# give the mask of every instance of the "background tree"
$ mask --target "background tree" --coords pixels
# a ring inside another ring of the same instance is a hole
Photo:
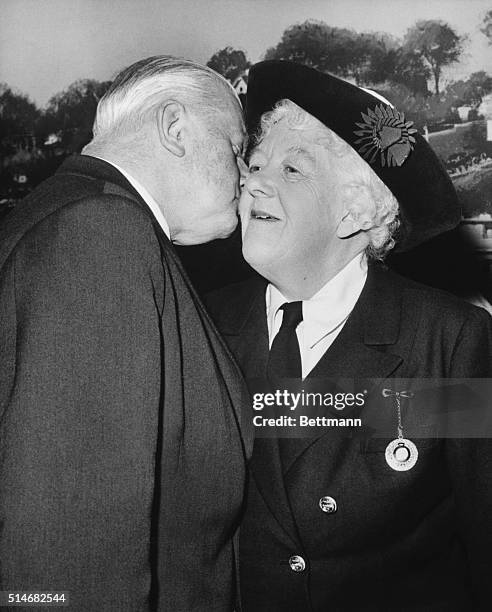
[[[342,28],[332,27],[321,21],[310,20],[291,26],[285,30],[279,43],[274,47],[268,49],[265,55],[265,59],[269,60],[273,59],[294,61],[325,72],[331,72],[342,77],[351,77],[361,84],[365,79],[365,75],[370,65],[370,58],[373,48],[378,43],[369,35],[361,35],[352,30]]]
[[[366,84],[382,83],[387,80],[395,71],[398,46],[398,41],[393,37],[385,33],[363,33],[358,35],[357,40],[357,45],[365,57],[365,65],[362,71],[360,81]]]
[[[390,75],[388,80],[392,82],[404,85],[412,92],[417,95],[426,96],[430,95],[428,87],[428,82],[431,76],[431,70],[420,55],[413,53],[400,46],[395,53],[395,63],[394,70]]]
[[[388,35],[373,33],[357,33],[352,31],[340,30],[341,46],[346,45],[346,52],[339,55],[342,60],[338,74],[352,78],[358,86],[386,81],[391,72],[391,59],[395,44],[394,40]]]
[[[326,59],[326,50],[327,40],[332,29],[322,22],[318,21],[309,20],[301,24],[297,24],[289,27],[283,32],[280,42],[274,47],[269,48],[266,52],[265,57],[266,60],[287,60],[296,62],[317,69],[321,70],[325,69]]]
[[[480,27],[482,33],[488,38],[489,44],[492,44],[492,9],[485,14],[483,21],[481,29]]]
[[[291,26],[285,30],[279,43],[266,51],[265,59],[291,60],[326,72],[330,72],[343,78],[353,79],[357,85],[371,85],[388,81],[406,84],[414,93],[428,94],[427,81],[430,75],[430,70],[421,57],[405,51],[396,39],[385,33],[359,33],[348,29],[332,27],[321,21],[309,20],[303,23]]]
[[[37,136],[37,132],[41,113],[34,103],[25,95],[15,91],[5,84],[0,84],[0,199],[25,196],[30,185],[31,176],[28,170],[38,163],[42,156]],[[2,218],[7,210],[6,206],[0,206],[0,218]]]
[[[492,91],[492,77],[484,71],[479,71],[471,74],[469,78],[457,81],[452,83],[446,88],[445,93],[452,100],[455,107],[465,105],[469,105],[476,108],[481,102],[483,97]]]
[[[435,89],[435,93],[439,95],[439,84],[443,67],[455,62],[458,60],[463,50],[464,37],[460,37],[449,25],[439,20],[423,20],[416,23],[413,27],[409,29],[405,37],[404,46],[406,52],[414,54],[424,59],[430,67],[434,79]]]
[[[250,67],[250,63],[245,55],[244,51],[236,49],[230,46],[228,46],[223,49],[216,52],[207,63],[207,66],[218,72],[232,83],[243,73]]]
[[[15,92],[6,83],[0,83],[0,132],[2,135],[2,142],[5,137],[22,136],[26,136],[34,134],[36,126],[41,114],[39,110],[33,102],[25,95]]]
[[[77,152],[92,139],[92,127],[98,102],[108,88],[111,82],[101,82],[89,79],[75,81],[65,90],[53,96],[49,101],[42,122],[42,128],[45,133],[56,133],[60,135],[62,145],[68,153]]]

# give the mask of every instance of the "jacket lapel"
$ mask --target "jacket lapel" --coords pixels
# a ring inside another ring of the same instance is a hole
[[[291,508],[283,476],[283,466],[280,458],[279,441],[275,438],[257,438],[254,443],[254,447],[251,465],[253,477],[262,496],[270,511],[296,548],[300,546],[301,542]]]
[[[240,364],[244,376],[252,393],[255,379],[265,380],[269,349],[265,302],[266,281],[254,279],[243,284],[239,291],[232,294],[232,299],[227,308],[227,316],[220,321],[220,330],[227,338],[228,342]],[[254,444],[254,451],[250,466],[254,480],[267,506],[295,547],[300,546],[297,530],[284,484],[277,439],[256,437]]]

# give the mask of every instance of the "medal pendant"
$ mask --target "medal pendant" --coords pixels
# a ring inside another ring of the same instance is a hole
[[[410,440],[403,438],[397,438],[389,443],[386,448],[385,455],[386,461],[390,468],[396,471],[407,471],[414,467],[418,458],[418,450],[414,443]]]

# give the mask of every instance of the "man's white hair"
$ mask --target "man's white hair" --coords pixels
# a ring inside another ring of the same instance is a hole
[[[321,122],[290,100],[284,98],[276,104],[273,110],[262,115],[259,129],[252,142],[253,146],[259,144],[275,124],[284,121],[291,130],[316,130],[315,144],[320,145],[340,158],[345,158],[344,163],[338,164],[333,169],[337,182],[344,186],[344,196],[347,200],[348,208],[357,210],[359,200],[361,203],[360,208],[367,209],[367,200],[374,204],[370,212],[374,227],[367,231],[370,242],[366,249],[366,253],[370,258],[382,260],[395,244],[394,235],[399,225],[398,213],[399,209],[398,201],[389,189],[364,160],[355,152],[351,146]]]
[[[137,62],[120,72],[98,104],[93,130],[95,140],[139,130],[148,117],[166,100],[174,100],[186,105],[197,113],[210,116],[218,112],[232,112],[235,108],[241,114],[241,106],[238,96],[231,84],[220,75],[211,69],[189,60],[162,55],[148,58]]]

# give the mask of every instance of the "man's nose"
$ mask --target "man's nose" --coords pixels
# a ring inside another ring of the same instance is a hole
[[[244,161],[241,157],[237,157],[237,163],[239,171],[239,181],[241,190],[243,189],[244,185],[249,173],[248,167]]]

